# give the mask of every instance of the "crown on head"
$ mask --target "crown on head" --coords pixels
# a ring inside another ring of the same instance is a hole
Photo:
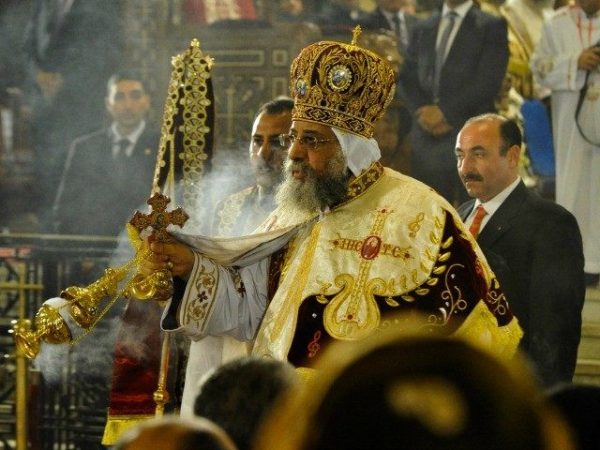
[[[292,114],[293,120],[299,119],[323,124],[340,128],[349,132],[369,138],[373,135],[374,124],[383,114],[394,95],[395,79],[394,72],[387,62],[374,53],[355,45],[360,31],[360,26],[353,31],[354,36],[351,44],[329,41],[322,41],[305,47],[295,59],[291,67],[291,92],[295,105]]]

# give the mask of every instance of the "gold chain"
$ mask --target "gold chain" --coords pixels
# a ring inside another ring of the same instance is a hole
[[[122,295],[129,289],[135,277],[130,277],[123,289],[119,290],[107,304],[92,324],[81,334],[75,339],[70,342],[70,346],[74,346],[80,342],[85,337],[92,332],[97,325]],[[151,254],[150,250],[144,252],[138,251],[133,259],[116,270],[120,272],[129,272],[132,268],[132,266],[138,267],[140,262]],[[58,309],[61,309],[71,305],[67,304]]]

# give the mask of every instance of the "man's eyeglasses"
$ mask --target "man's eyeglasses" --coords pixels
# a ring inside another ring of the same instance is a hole
[[[311,135],[307,135],[300,137],[293,135],[290,134],[286,135],[281,135],[277,136],[281,139],[281,144],[288,148],[290,148],[296,140],[302,148],[311,150],[315,150],[319,145],[324,143],[338,141],[335,138],[331,139],[319,139],[315,136]]]
[[[269,144],[269,148],[273,151],[287,151],[289,147],[286,140],[287,134],[281,134],[279,135],[273,136],[268,139]],[[252,136],[252,143],[253,151],[257,150],[264,145],[264,138],[261,136]]]

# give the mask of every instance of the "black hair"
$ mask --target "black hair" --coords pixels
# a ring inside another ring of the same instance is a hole
[[[269,115],[276,115],[284,113],[289,112],[293,109],[294,105],[293,99],[285,96],[280,96],[260,106],[255,116],[255,118],[263,112]]]
[[[522,143],[522,134],[518,124],[514,121],[498,114],[492,113],[486,113],[470,118],[465,122],[465,126],[476,122],[489,121],[495,121],[500,122],[500,136],[502,140],[502,145],[500,149],[500,153],[503,157],[513,145],[521,147]]]
[[[553,388],[547,395],[549,399],[557,408],[570,427],[576,441],[578,449],[585,450],[596,449],[600,440],[599,414],[600,412],[600,387],[595,385],[573,384],[563,384]]]
[[[252,357],[246,357],[234,360],[220,367],[208,377],[202,386],[195,400],[194,409],[195,415],[207,418],[223,428],[232,439],[240,450],[250,449],[260,424],[280,394],[296,383],[296,374],[292,366],[281,361]]]
[[[500,153],[503,155],[507,154],[508,149],[515,145],[521,147],[522,143],[522,136],[521,131],[519,127],[515,121],[507,119],[500,123],[500,134],[504,145],[501,149]]]
[[[111,87],[115,85],[119,82],[125,80],[131,80],[140,82],[145,91],[146,90],[144,81],[140,71],[133,69],[123,69],[113,73],[110,77],[107,83],[107,92],[110,93]]]

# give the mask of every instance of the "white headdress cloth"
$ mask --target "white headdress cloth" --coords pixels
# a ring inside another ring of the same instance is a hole
[[[369,167],[373,162],[378,161],[381,157],[381,153],[377,141],[347,132],[335,127],[331,127],[339,142],[343,153],[346,159],[348,168],[356,177],[365,169]]]

